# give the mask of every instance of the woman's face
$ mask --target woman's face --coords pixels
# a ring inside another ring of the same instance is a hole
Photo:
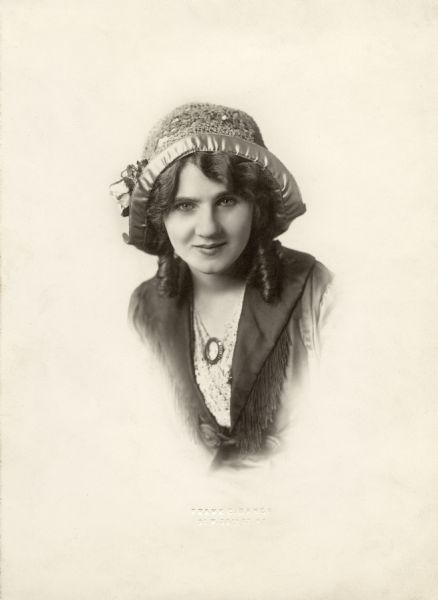
[[[252,226],[253,204],[227,191],[226,185],[207,178],[197,166],[189,162],[181,169],[178,186],[173,205],[164,220],[165,226],[171,243],[177,255],[186,262],[192,272],[207,274],[223,274],[232,266],[242,253],[248,242]]]

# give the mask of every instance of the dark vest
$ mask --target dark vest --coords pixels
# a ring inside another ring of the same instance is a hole
[[[175,388],[178,401],[187,422],[199,440],[214,451],[216,463],[235,455],[252,455],[264,452],[267,448],[266,440],[275,432],[275,417],[280,405],[282,388],[288,367],[292,361],[294,378],[300,379],[306,366],[306,350],[300,337],[298,323],[301,313],[300,300],[315,264],[315,259],[307,254],[283,248],[283,278],[281,296],[273,303],[265,302],[257,288],[248,285],[245,292],[231,369],[231,428],[225,428],[219,425],[208,409],[196,383],[193,364],[193,346],[191,293],[190,288],[178,298],[164,297],[158,294],[156,278],[144,282],[134,292],[131,300],[130,313],[137,330],[149,341],[166,365]]]

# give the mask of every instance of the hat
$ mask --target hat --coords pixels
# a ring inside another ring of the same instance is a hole
[[[275,229],[275,236],[279,235],[287,229],[293,219],[304,213],[306,209],[297,185],[291,173],[266,147],[259,129],[254,119],[243,111],[223,106],[207,103],[189,103],[178,107],[168,114],[153,127],[147,139],[141,160],[135,165],[130,165],[122,174],[122,179],[112,186],[112,192],[118,199],[124,216],[129,215],[129,236],[124,237],[127,242],[142,250],[146,249],[147,223],[147,207],[155,181],[164,170],[178,159],[196,152],[225,153],[235,155],[254,162],[266,169],[277,183],[282,200],[282,214]],[[119,193],[115,188],[119,184]]]

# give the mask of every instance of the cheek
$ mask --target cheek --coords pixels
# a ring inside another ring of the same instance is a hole
[[[173,247],[182,243],[183,243],[188,234],[188,225],[186,221],[182,219],[177,215],[173,214],[164,220],[164,225],[168,236],[171,243]]]

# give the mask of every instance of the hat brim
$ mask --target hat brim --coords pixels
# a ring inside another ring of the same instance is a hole
[[[144,168],[132,193],[129,212],[129,238],[127,242],[142,250],[145,250],[146,220],[147,208],[151,192],[155,182],[161,173],[175,161],[185,156],[198,152],[226,153],[236,155],[259,164],[262,168],[267,169],[278,184],[283,203],[283,217],[277,235],[286,231],[292,220],[306,212],[306,207],[302,200],[298,186],[293,176],[277,157],[268,150],[260,145],[231,136],[216,134],[206,133],[188,136],[177,141],[155,156]]]

